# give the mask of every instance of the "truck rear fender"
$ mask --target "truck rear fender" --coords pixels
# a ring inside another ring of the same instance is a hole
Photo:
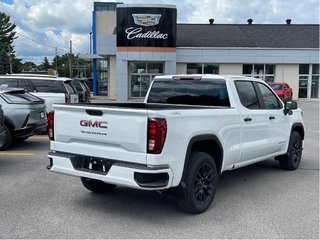
[[[181,181],[182,182],[184,181],[188,166],[191,152],[196,151],[201,152],[205,152],[212,156],[215,161],[218,172],[220,175],[222,165],[223,157],[223,149],[221,144],[219,140],[215,135],[208,134],[204,135],[194,136],[190,141],[188,145],[184,166],[183,173]]]
[[[303,141],[304,139],[305,134],[303,125],[300,123],[294,123],[292,126],[291,132],[295,131],[299,133],[302,139]]]

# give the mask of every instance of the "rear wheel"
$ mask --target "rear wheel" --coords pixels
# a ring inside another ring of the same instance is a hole
[[[288,149],[286,154],[277,157],[278,160],[281,168],[287,170],[294,170],[298,168],[300,164],[302,155],[302,139],[299,133],[295,131],[293,131],[290,137]]]
[[[81,181],[84,186],[89,190],[96,193],[106,193],[112,191],[116,186],[117,185],[109,184],[105,183],[101,181],[93,179],[81,177]]]
[[[13,143],[13,138],[12,133],[10,129],[7,125],[4,125],[4,127],[5,137],[4,137],[2,146],[0,146],[0,150],[4,150],[8,148],[10,145],[11,147],[12,141]]]
[[[216,165],[214,160],[209,154],[202,152],[192,152],[190,158],[189,165],[187,171],[184,183],[182,196],[178,196],[177,203],[179,208],[190,213],[198,214],[203,212],[209,208],[214,198],[218,178]]]

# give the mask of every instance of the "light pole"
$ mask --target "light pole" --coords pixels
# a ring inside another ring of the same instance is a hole
[[[91,56],[92,50],[91,52],[92,38],[92,32],[90,32],[89,35],[89,52]]]

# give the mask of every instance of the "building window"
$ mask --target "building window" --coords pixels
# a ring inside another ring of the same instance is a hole
[[[243,72],[242,70],[243,75],[251,77],[258,78],[267,82],[274,82],[275,76],[275,65],[273,64],[243,64]]]
[[[319,64],[300,64],[299,67],[299,95],[298,93],[299,98],[319,98]]]
[[[129,93],[129,97],[134,98],[140,98],[145,97],[146,94],[151,82],[155,76],[164,74],[164,63],[160,62],[129,62],[129,87],[130,85]]]
[[[108,95],[108,65],[109,61],[106,59],[102,60],[97,60],[97,95],[109,96]]]
[[[219,74],[219,65],[207,63],[188,63],[187,66],[187,74]]]
[[[300,64],[299,67],[299,92],[298,97],[301,98],[307,98],[308,96],[308,90],[309,68],[309,64]]]
[[[319,98],[319,64],[313,64],[312,67],[312,73],[311,90],[311,98]]]

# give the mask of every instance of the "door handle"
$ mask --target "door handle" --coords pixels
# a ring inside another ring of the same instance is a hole
[[[269,116],[269,120],[274,120],[275,118],[275,116]]]
[[[96,110],[86,109],[86,113],[90,115],[97,116],[102,116],[103,114],[103,112],[99,110]]]
[[[247,122],[252,121],[252,118],[248,117],[247,117],[243,119],[245,120],[243,121]]]

